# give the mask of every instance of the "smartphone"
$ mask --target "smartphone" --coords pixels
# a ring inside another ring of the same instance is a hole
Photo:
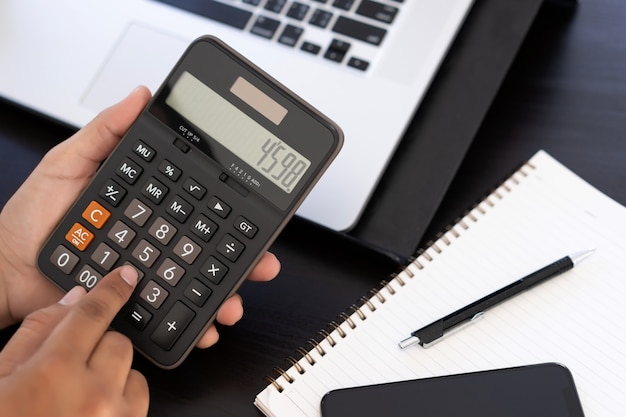
[[[493,417],[584,417],[582,408],[571,373],[566,367],[555,363],[540,364],[453,375],[334,390],[324,396],[321,403],[322,417],[358,416],[363,417],[385,416],[404,417],[424,416],[435,417],[463,417],[470,416]]]
[[[111,269],[129,263],[139,271],[140,281],[131,299],[114,320],[112,327],[129,337],[137,350],[161,367],[172,368],[180,364],[213,321],[221,304],[234,293],[292,216],[339,151],[344,136],[336,124],[217,38],[206,36],[198,39],[190,45],[154,96],[44,245],[38,257],[38,266],[42,273],[65,292],[78,284],[90,291]]]

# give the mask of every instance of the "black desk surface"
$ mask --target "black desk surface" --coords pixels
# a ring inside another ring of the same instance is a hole
[[[575,13],[556,12],[551,6],[542,9],[483,125],[427,233],[431,237],[469,207],[520,163],[542,148],[601,190],[621,203],[626,204],[626,45],[626,2],[615,0],[582,1]],[[264,375],[274,375],[274,366],[287,367],[284,361],[348,307],[398,268],[391,261],[297,218],[288,227],[272,248],[284,264],[280,276],[270,284],[245,284],[241,291],[246,309],[244,318],[236,327],[221,330],[221,342],[207,351],[197,351],[179,368],[173,371],[162,371],[154,368],[141,358],[137,358],[135,366],[147,376],[151,391],[151,416],[261,416],[253,405],[254,395],[265,387]],[[28,174],[48,148],[69,134],[68,130],[3,103],[0,107],[0,204],[4,203]],[[0,344],[10,337],[12,329],[0,332]]]

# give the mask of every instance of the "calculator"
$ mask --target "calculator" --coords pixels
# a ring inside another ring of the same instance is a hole
[[[37,259],[42,273],[65,292],[78,284],[90,291],[111,270],[127,263],[139,271],[140,280],[131,298],[114,319],[112,327],[129,337],[138,351],[162,368],[174,368],[182,362],[214,320],[219,307],[239,287],[337,154],[343,142],[343,134],[337,125],[221,41],[211,36],[203,36],[189,46],[157,92],[45,243]]]

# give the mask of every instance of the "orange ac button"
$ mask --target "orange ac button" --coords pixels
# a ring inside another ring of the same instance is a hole
[[[101,229],[112,214],[96,201],[92,201],[82,214],[82,217],[86,220],[92,225],[98,229]]]
[[[82,225],[79,223],[75,223],[68,233],[65,235],[66,240],[76,247],[78,250],[83,251],[85,250],[94,238],[94,234]]]

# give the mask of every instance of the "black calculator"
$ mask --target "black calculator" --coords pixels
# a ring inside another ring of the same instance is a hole
[[[343,134],[338,126],[218,39],[206,35],[190,45],[158,91],[46,242],[38,256],[38,265],[43,274],[66,292],[78,284],[90,290],[111,270],[125,263],[138,269],[140,281],[132,297],[116,317],[111,326],[129,337],[138,351],[162,368],[173,368],[181,363],[213,321],[221,304],[234,293],[291,217],[338,152],[343,142]]]

